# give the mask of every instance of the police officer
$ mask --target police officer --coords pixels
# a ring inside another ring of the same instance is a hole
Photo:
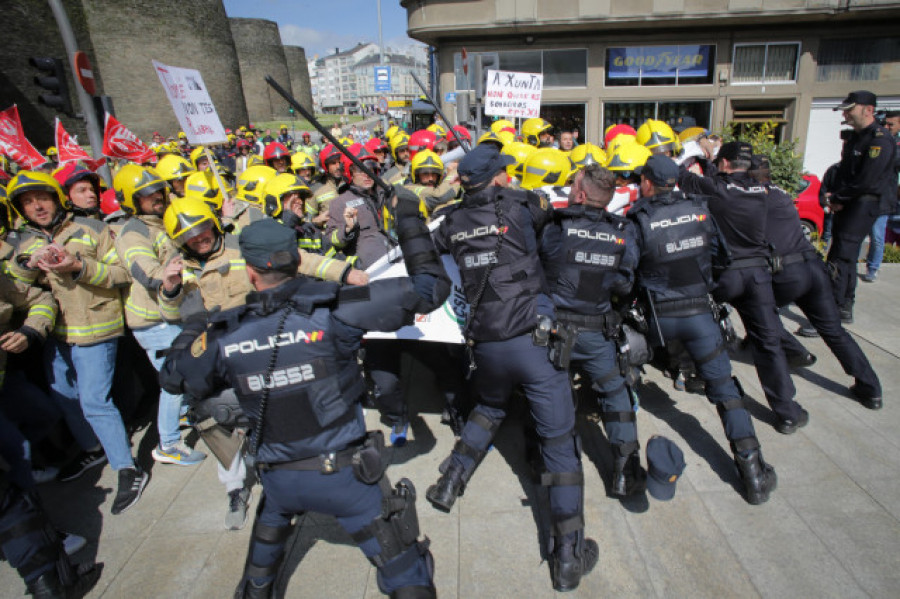
[[[378,569],[380,591],[399,599],[436,598],[432,580],[433,563],[426,540],[420,542],[413,484],[404,478],[393,489],[385,477],[380,434],[367,437],[360,401],[364,388],[355,354],[367,329],[394,330],[412,322],[415,313],[428,313],[443,302],[449,292],[449,282],[422,221],[417,215],[418,201],[399,190],[402,199],[398,207],[400,242],[410,277],[378,281],[365,288],[341,290],[336,284],[296,278],[299,256],[293,231],[271,220],[256,222],[241,232],[240,246],[255,293],[248,294],[246,306],[220,313],[205,332],[187,331],[176,341],[160,378],[166,388],[205,397],[229,386],[234,388],[242,408],[253,424],[252,445],[264,490],[251,540],[246,567],[236,597],[269,597],[294,515],[310,511],[333,514]]]
[[[882,408],[882,388],[878,378],[859,346],[841,325],[838,308],[831,295],[827,268],[812,245],[803,234],[799,217],[791,196],[767,180],[768,168],[761,168],[753,174],[766,187],[768,201],[766,227],[766,236],[774,242],[778,265],[772,275],[775,298],[779,306],[795,302],[831,350],[846,372],[856,379],[851,391],[866,408],[878,409]],[[794,355],[805,352],[805,348],[785,331],[783,340],[791,340]],[[759,160],[761,164],[767,165],[767,161]]]
[[[548,332],[554,314],[537,253],[537,235],[550,219],[551,209],[546,200],[529,192],[505,189],[508,179],[505,168],[513,161],[491,144],[480,144],[460,161],[458,171],[466,194],[460,204],[449,212],[435,233],[436,244],[441,252],[449,252],[459,267],[465,295],[471,306],[465,332],[474,370],[473,386],[479,390],[478,405],[474,408],[438,482],[427,490],[426,497],[439,509],[449,511],[483,457],[506,414],[510,396],[515,386],[523,385],[536,423],[546,471],[540,481],[549,488],[552,523],[551,571],[554,589],[562,591],[576,589],[582,576],[594,568],[599,554],[597,543],[584,537],[583,504],[583,476],[573,403],[566,372],[551,365],[543,333]]]
[[[641,466],[635,414],[630,394],[618,362],[617,342],[622,334],[620,316],[611,306],[612,296],[624,298],[630,293],[638,260],[638,250],[633,223],[604,211],[615,190],[615,175],[598,164],[589,164],[578,172],[570,191],[570,207],[554,211],[554,221],[545,228],[542,239],[542,258],[558,320],[572,334],[578,335],[572,344],[571,359],[588,374],[601,406],[602,419],[615,457],[611,489],[614,495],[623,496],[641,492],[645,487],[646,473]]]
[[[728,259],[715,222],[702,199],[685,195],[674,189],[679,176],[679,168],[670,157],[658,154],[651,157],[639,171],[642,198],[633,205],[627,216],[637,224],[641,256],[636,279],[650,303],[656,324],[651,323],[651,331],[657,329],[663,340],[678,339],[695,363],[704,382],[707,398],[716,406],[745,488],[747,501],[752,504],[764,503],[778,482],[774,469],[763,461],[760,445],[739,388],[731,373],[731,366],[720,328],[712,314],[709,294],[714,285],[713,269]]]
[[[878,124],[874,116],[877,97],[867,90],[853,91],[835,110],[841,110],[845,121],[852,129],[845,137],[838,170],[836,187],[827,197],[834,215],[832,241],[827,260],[832,269],[832,285],[835,300],[839,306],[842,322],[852,323],[857,274],[856,265],[863,239],[868,235],[878,215],[892,212],[897,202],[897,178],[894,170],[896,146],[889,132]]]
[[[703,177],[681,168],[678,183],[684,193],[707,195],[709,211],[715,219],[732,255],[730,266],[721,276],[713,293],[715,301],[731,303],[738,312],[750,339],[757,373],[767,400],[777,417],[776,430],[787,435],[808,423],[809,415],[794,399],[796,391],[790,376],[789,366],[780,341],[782,327],[773,294],[769,261],[771,253],[766,234],[767,191],[747,172],[751,165],[752,147],[746,142],[732,141],[719,148],[715,165],[709,165],[703,170],[711,176]]]

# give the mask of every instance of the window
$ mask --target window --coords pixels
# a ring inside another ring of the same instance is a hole
[[[607,47],[605,82],[605,86],[645,86],[707,84],[712,83],[715,64],[715,45],[667,45],[655,46]]]
[[[793,42],[785,43],[736,44],[734,48],[734,59],[732,79],[732,84],[759,84],[792,83],[796,81],[800,48],[800,44]]]
[[[900,37],[888,38],[822,40],[820,47],[817,69],[817,82],[837,81],[895,81],[900,79]]]
[[[500,70],[521,72],[540,73],[544,75],[544,88],[587,87],[587,49],[563,49],[561,50],[542,50],[508,51],[480,54],[494,59]],[[461,53],[454,53],[454,70],[456,77],[456,90],[461,91],[474,89],[474,75],[475,53],[470,53],[468,58],[469,68],[468,76],[463,71]]]
[[[709,129],[712,105],[710,101],[683,101],[661,102],[648,101],[643,102],[603,102],[603,129],[616,124],[628,124],[636,129],[648,119],[662,120],[673,126],[678,117],[690,116],[694,118],[697,126]]]

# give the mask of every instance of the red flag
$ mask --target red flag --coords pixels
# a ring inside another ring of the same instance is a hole
[[[22,126],[17,107],[14,105],[0,113],[0,149],[11,159],[26,169],[34,169],[47,162],[47,159],[26,139]]]
[[[133,133],[119,122],[111,115],[107,113],[106,119],[102,152],[104,156],[115,158],[121,158],[138,163],[144,162],[155,156],[154,152]]]
[[[64,128],[59,118],[56,118],[55,125],[55,143],[58,153],[58,162],[63,163],[71,161],[92,161],[91,157],[82,149],[78,143],[74,141]]]

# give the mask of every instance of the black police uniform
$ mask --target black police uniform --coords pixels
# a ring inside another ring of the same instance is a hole
[[[538,255],[538,232],[549,222],[552,209],[546,200],[530,192],[489,186],[474,193],[466,193],[461,203],[447,214],[434,235],[438,251],[449,252],[459,267],[466,298],[477,307],[470,308],[468,336],[473,342],[475,368],[472,383],[478,394],[476,407],[472,411],[440,480],[428,490],[426,497],[439,508],[449,510],[485,454],[506,413],[512,391],[521,384],[529,402],[540,441],[545,470],[540,482],[548,487],[555,548],[550,551],[554,587],[560,590],[574,589],[596,560],[597,545],[583,536],[583,476],[572,395],[566,372],[551,365],[547,347],[537,346],[532,337],[540,314],[552,320],[553,310]],[[461,174],[472,163],[482,159],[503,168],[497,158],[498,150],[486,147],[471,151],[460,164]]]
[[[890,213],[897,203],[897,178],[894,170],[896,146],[889,132],[874,121],[860,132],[852,131],[844,142],[836,179],[836,188],[832,190],[830,201],[842,207],[834,212],[831,244],[827,260],[832,269],[833,293],[845,322],[851,321],[857,281],[857,263],[863,239],[869,234],[876,219],[882,214]]]
[[[767,237],[773,241],[776,254],[780,257],[781,269],[772,275],[775,298],[779,307],[795,302],[831,350],[846,372],[857,380],[851,390],[869,407],[880,406],[882,391],[878,378],[859,346],[841,325],[839,311],[830,291],[830,283],[826,266],[819,257],[815,249],[803,234],[798,213],[790,196],[775,185],[767,184],[768,207],[767,212]],[[806,353],[805,348],[784,330],[783,338],[789,345],[791,353]]]
[[[780,339],[782,326],[776,310],[769,261],[771,254],[766,235],[766,212],[768,205],[766,189],[745,171],[728,174],[715,171],[713,166],[709,164],[708,177],[702,177],[681,169],[678,185],[684,192],[708,196],[708,206],[732,255],[732,263],[719,279],[713,294],[716,301],[731,303],[738,312],[750,339],[757,373],[767,401],[779,419],[778,426],[785,431],[794,428],[808,416],[794,399],[796,392]]]
[[[292,517],[310,510],[334,515],[378,569],[378,588],[394,597],[434,597],[431,558],[426,541],[419,541],[413,484],[404,478],[393,490],[383,474],[386,463],[374,450],[360,450],[367,437],[360,401],[366,388],[355,356],[366,330],[394,330],[412,322],[415,313],[428,313],[441,304],[449,293],[449,283],[423,222],[411,208],[397,223],[409,277],[377,281],[367,286],[341,289],[336,284],[296,278],[264,291],[248,294],[247,305],[217,314],[204,334],[186,329],[176,341],[160,375],[164,387],[202,398],[231,385],[243,410],[253,424],[253,443],[258,446],[256,457],[264,492],[253,530],[247,563],[237,596],[266,597],[284,553],[284,543],[290,534]],[[242,252],[249,265],[260,263],[250,242],[262,245],[286,229],[273,221],[262,221],[245,228],[241,236]]]
[[[707,398],[717,409],[745,486],[748,502],[756,504],[765,502],[776,483],[775,471],[762,460],[759,443],[749,414],[745,408],[741,392],[732,376],[731,365],[720,328],[713,315],[709,294],[713,287],[713,260],[720,264],[728,259],[716,225],[703,199],[687,197],[679,191],[671,191],[638,200],[629,211],[628,216],[637,224],[640,261],[636,272],[638,284],[653,306],[652,312],[664,340],[679,340],[696,364],[700,376],[704,381]],[[650,322],[651,331],[657,326]]]
[[[611,307],[611,296],[624,298],[630,293],[639,256],[633,224],[626,219],[586,205],[580,205],[554,211],[554,221],[544,229],[541,241],[542,260],[559,323],[577,337],[572,345],[571,360],[588,374],[599,401],[603,422],[615,459],[611,493],[622,496],[643,491],[646,474],[641,467],[635,409],[618,361],[617,343],[622,333],[620,315]]]

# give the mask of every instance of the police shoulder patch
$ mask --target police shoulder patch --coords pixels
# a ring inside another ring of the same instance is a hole
[[[193,341],[190,348],[191,354],[193,357],[198,358],[202,356],[205,352],[207,348],[207,333],[204,331]]]
[[[870,158],[876,158],[880,155],[881,151],[881,147],[879,146],[870,146],[868,154]]]

